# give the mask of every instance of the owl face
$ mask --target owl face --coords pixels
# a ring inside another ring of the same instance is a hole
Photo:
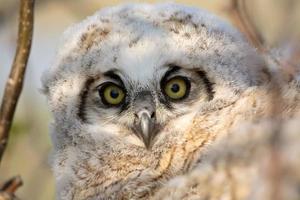
[[[193,113],[201,103],[208,101],[213,97],[213,91],[212,84],[208,79],[205,73],[201,71],[184,69],[175,64],[167,64],[156,67],[156,73],[151,73],[144,81],[132,80],[126,72],[116,69],[112,69],[97,75],[96,77],[87,81],[84,88],[84,93],[82,96],[79,115],[83,122],[104,128],[113,128],[116,134],[123,137],[138,137],[144,144],[149,149],[154,142],[157,134],[163,131],[164,127],[167,127],[169,122],[173,123],[179,117]]]
[[[244,40],[241,35],[228,24],[204,11],[175,4],[165,4],[151,5],[135,4],[106,9],[99,12],[67,30],[53,66],[45,74],[43,80],[44,90],[48,97],[51,109],[54,114],[54,143],[61,147],[74,143],[82,142],[82,138],[91,137],[97,141],[103,141],[106,136],[110,136],[124,144],[131,144],[145,147],[149,149],[161,139],[168,135],[187,132],[196,114],[207,114],[203,110],[216,109],[225,102],[233,100],[238,93],[250,87],[260,85],[264,80],[264,62]]]

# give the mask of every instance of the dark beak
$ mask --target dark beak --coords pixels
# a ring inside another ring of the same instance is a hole
[[[133,128],[136,135],[142,140],[148,150],[151,146],[154,138],[156,134],[156,123],[155,108],[155,104],[152,96],[150,91],[143,91],[138,93],[134,101],[135,119],[134,126]]]
[[[155,135],[154,129],[155,127],[155,120],[153,116],[150,116],[154,114],[148,112],[147,110],[143,110],[138,113],[138,125],[137,123],[138,129],[138,133],[137,133],[144,143],[148,150],[151,145],[151,143]]]

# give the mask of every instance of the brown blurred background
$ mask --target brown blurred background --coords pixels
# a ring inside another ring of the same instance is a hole
[[[48,155],[51,150],[51,145],[48,133],[48,124],[51,120],[51,116],[48,112],[45,98],[39,92],[41,75],[44,70],[51,65],[59,38],[66,27],[81,20],[87,16],[104,7],[126,2],[117,0],[36,0],[34,34],[33,45],[26,75],[25,86],[18,106],[17,111],[13,125],[8,147],[0,168],[0,182],[6,180],[10,177],[20,173],[24,181],[24,185],[18,190],[17,195],[25,200],[49,200],[55,198],[54,191],[54,182],[51,170],[48,164]],[[270,46],[275,46],[283,42],[292,37],[296,38],[300,38],[300,0],[247,0],[247,8],[254,22]],[[5,83],[13,59],[16,43],[18,4],[19,0],[0,0],[0,97],[2,98]],[[229,0],[179,0],[174,2],[176,2],[203,8],[211,11],[229,21],[228,8]],[[134,1],[137,2],[164,2],[162,1]]]

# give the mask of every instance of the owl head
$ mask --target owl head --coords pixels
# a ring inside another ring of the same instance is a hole
[[[205,11],[176,4],[132,4],[104,9],[81,22],[72,26],[65,32],[54,63],[50,69],[43,76],[43,88],[47,96],[51,110],[54,116],[53,129],[53,139],[55,146],[59,148],[72,143],[78,143],[90,140],[99,143],[114,139],[123,145],[137,146],[150,150],[170,134],[177,136],[172,139],[180,137],[193,122],[194,117],[212,108],[216,110],[221,109],[228,102],[233,102],[240,92],[250,87],[258,86],[264,82],[264,63],[254,49],[250,47],[241,34],[225,22],[210,14]]]

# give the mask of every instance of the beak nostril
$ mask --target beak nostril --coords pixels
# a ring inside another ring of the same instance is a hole
[[[155,116],[155,112],[152,112],[151,116],[152,120]]]

